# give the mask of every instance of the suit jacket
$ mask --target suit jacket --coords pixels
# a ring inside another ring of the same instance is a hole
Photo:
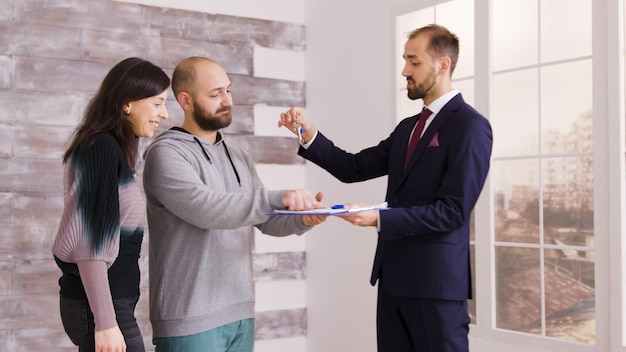
[[[326,170],[343,182],[357,182],[388,175],[386,199],[391,209],[380,212],[379,235],[371,280],[372,286],[381,278],[382,287],[388,293],[395,296],[435,299],[464,300],[472,296],[469,252],[470,228],[470,215],[484,184],[489,169],[492,146],[492,133],[489,121],[465,102],[460,94],[456,94],[437,114],[420,139],[405,172],[403,166],[411,131],[419,119],[419,114],[401,121],[387,139],[383,140],[377,145],[352,154],[337,147],[320,132],[308,149],[300,148],[298,153]]]

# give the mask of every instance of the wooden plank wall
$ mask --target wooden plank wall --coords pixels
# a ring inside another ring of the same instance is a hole
[[[58,278],[60,272],[52,260],[51,248],[62,207],[62,175],[61,156],[70,133],[79,120],[87,102],[108,70],[121,59],[131,56],[140,56],[162,66],[169,75],[178,61],[190,55],[208,56],[220,62],[228,72],[233,83],[234,124],[225,130],[239,142],[248,146],[258,162],[266,164],[303,164],[295,154],[295,145],[290,137],[254,136],[254,105],[260,103],[272,106],[304,106],[304,82],[254,77],[253,54],[255,47],[303,52],[305,31],[302,25],[161,8],[102,0],[2,0],[0,7],[0,351],[75,351],[62,329],[58,311]],[[301,279],[305,276],[305,252],[255,253],[255,274],[258,281]],[[304,336],[306,332],[306,308],[259,312],[257,323],[257,339]],[[142,297],[137,311],[147,348],[152,349],[147,297],[147,240],[142,256]],[[160,126],[161,130],[182,122],[182,111],[172,99],[168,104],[170,119]]]

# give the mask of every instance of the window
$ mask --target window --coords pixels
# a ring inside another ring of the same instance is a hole
[[[591,344],[595,343],[595,274],[592,135],[593,123],[592,117],[591,0],[499,0],[492,2],[493,18],[492,124],[494,131],[494,155],[491,171],[493,179],[495,251],[496,328]]]

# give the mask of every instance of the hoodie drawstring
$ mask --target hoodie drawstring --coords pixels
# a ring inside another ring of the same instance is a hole
[[[239,185],[241,188],[241,180],[237,170],[231,157],[225,142],[223,140],[222,144],[223,143],[226,154],[229,160],[236,177]],[[205,153],[206,155],[206,152]]]
[[[197,137],[193,136],[194,139],[201,148],[203,152],[203,153],[211,165],[212,163],[212,162],[208,154]]]

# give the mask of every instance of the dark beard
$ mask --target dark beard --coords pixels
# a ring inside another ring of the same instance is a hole
[[[435,86],[436,80],[436,76],[429,76],[429,79],[425,81],[421,84],[417,85],[415,81],[411,79],[411,82],[413,82],[413,88],[407,90],[407,95],[409,99],[413,100],[422,99],[427,93],[429,91]]]
[[[194,120],[199,127],[203,130],[208,131],[216,131],[223,128],[227,127],[232,123],[232,118],[231,107],[227,107],[221,108],[216,111],[216,114],[227,111],[229,113],[222,117],[218,117],[210,113],[199,106],[194,102],[194,110],[192,115]]]
[[[408,98],[412,100],[415,100],[423,98],[425,94],[424,93],[422,90],[416,87],[413,88],[408,90],[407,93]]]
[[[424,96],[423,92],[420,90],[413,88],[414,89],[409,89],[406,94],[409,99],[413,100],[422,99]]]

